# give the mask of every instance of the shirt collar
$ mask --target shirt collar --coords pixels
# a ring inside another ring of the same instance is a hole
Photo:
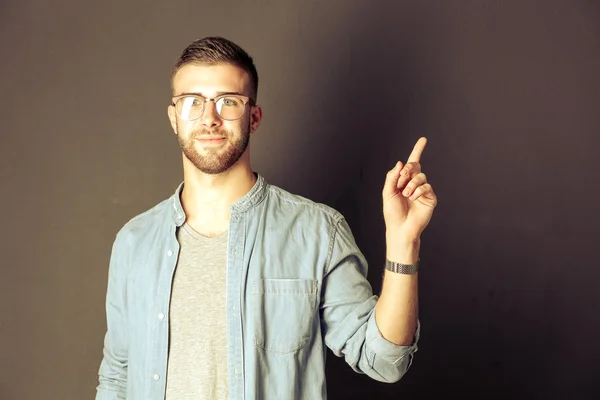
[[[257,179],[254,185],[248,193],[230,207],[231,214],[236,214],[244,212],[252,208],[262,201],[266,194],[267,184],[263,176],[256,173]],[[180,196],[184,185],[183,181],[177,188],[175,192],[171,197],[172,211],[172,216],[175,223],[178,227],[182,226],[186,219],[186,216],[182,205]]]

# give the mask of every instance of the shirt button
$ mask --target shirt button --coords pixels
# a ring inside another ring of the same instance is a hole
[[[165,318],[165,314],[163,313],[159,313],[158,316],[159,319],[162,320]]]
[[[169,257],[173,255],[173,251],[172,250],[168,250],[167,253],[167,254]]]
[[[154,374],[152,378],[154,379],[152,380],[158,381],[160,378],[158,374]]]
[[[238,374],[238,370],[236,369],[238,368],[234,369],[234,375],[237,376]]]

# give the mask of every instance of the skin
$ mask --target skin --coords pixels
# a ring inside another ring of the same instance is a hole
[[[214,103],[208,102],[202,117],[194,121],[184,121],[177,117],[173,106],[168,107],[169,119],[182,149],[184,177],[184,189],[182,193],[182,204],[187,216],[187,223],[200,234],[211,237],[228,230],[230,206],[244,196],[255,185],[256,179],[250,165],[250,155],[247,140],[258,128],[262,119],[262,110],[260,106],[247,106],[243,117],[235,121],[223,121],[216,112]],[[429,222],[438,199],[421,169],[420,159],[428,140],[420,137],[405,164],[399,161],[387,174],[382,192],[383,210],[386,227],[387,258],[391,261],[409,264],[418,261],[421,234]],[[386,271],[381,294],[375,310],[376,322],[381,333],[388,341],[400,345],[408,345],[412,343],[416,328],[418,312],[418,274],[406,275]],[[184,93],[198,93],[211,98],[222,92],[234,92],[250,97],[252,92],[249,75],[238,67],[226,64],[212,65],[185,65],[174,75],[172,84],[174,96]],[[202,141],[221,136],[218,142]]]

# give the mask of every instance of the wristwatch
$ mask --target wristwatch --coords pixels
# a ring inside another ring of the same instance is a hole
[[[405,274],[414,274],[418,272],[419,264],[419,259],[413,264],[404,264],[390,261],[386,259],[385,265],[385,269],[392,272],[396,273]]]

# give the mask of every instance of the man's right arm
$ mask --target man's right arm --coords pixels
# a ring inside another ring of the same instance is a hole
[[[127,388],[128,351],[127,336],[127,301],[126,284],[127,244],[123,236],[120,232],[114,241],[110,261],[106,301],[107,330],[104,341],[103,357],[99,371],[99,384],[97,388],[96,400],[107,400],[126,399]]]

